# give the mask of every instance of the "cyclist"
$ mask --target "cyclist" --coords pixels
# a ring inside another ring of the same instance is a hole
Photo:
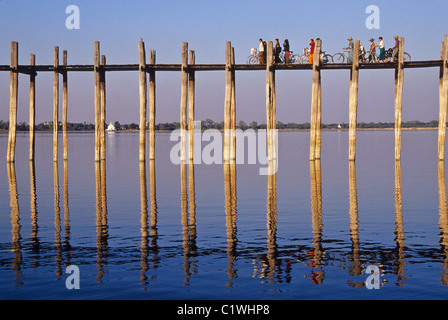
[[[399,44],[399,40],[398,36],[396,36],[394,37],[395,41],[395,44],[393,48],[393,58],[394,60],[398,59]]]
[[[285,39],[283,45],[283,50],[285,54],[285,63],[288,64],[289,64],[289,58],[291,53],[290,52],[289,40],[287,39]]]

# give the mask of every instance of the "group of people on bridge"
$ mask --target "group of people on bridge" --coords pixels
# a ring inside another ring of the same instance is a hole
[[[375,44],[375,40],[372,38],[369,39],[370,43],[370,50],[368,55],[366,59],[366,52],[364,47],[360,41],[359,48],[359,58],[361,62],[377,63],[381,61],[388,62],[394,60],[398,57],[399,45],[399,37],[395,35],[394,39],[395,43],[394,44],[393,51],[389,56],[386,52],[383,37],[379,37],[378,40],[379,40],[378,45]],[[349,63],[353,62],[353,56],[354,44],[353,39],[354,38],[350,37],[347,39],[349,42],[349,46],[343,49],[348,50],[348,58],[347,62]],[[380,54],[376,55],[376,48],[379,48],[379,53]]]
[[[375,45],[375,40],[372,38],[369,39],[370,43],[370,49],[367,56],[363,45],[360,41],[359,50],[359,58],[361,62],[377,63],[381,61],[386,62],[392,61],[398,57],[399,43],[399,36],[394,37],[395,42],[392,53],[388,54],[385,48],[383,37],[378,38],[379,42]],[[284,62],[285,64],[289,64],[289,59],[291,55],[289,40],[287,39],[284,40],[282,46],[279,44],[279,39],[275,39],[274,46],[274,63],[276,64]],[[266,64],[266,42],[261,38],[259,39],[258,58],[259,64]],[[352,36],[347,39],[349,42],[348,47],[342,48],[348,52],[347,62],[352,64],[353,60],[354,43]],[[315,42],[314,39],[310,39],[309,48],[306,49],[309,63],[312,64],[314,59]],[[282,62],[281,55],[282,49],[284,53],[283,60]],[[379,48],[379,55],[376,54],[376,48]],[[319,41],[319,38],[315,39]]]

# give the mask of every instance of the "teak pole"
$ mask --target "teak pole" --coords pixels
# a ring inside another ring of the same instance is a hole
[[[7,162],[15,162],[15,148],[16,138],[17,116],[18,88],[18,42],[11,42],[10,73],[10,102],[9,125],[8,145],[7,156]]]
[[[181,141],[181,149],[180,151],[181,163],[185,163],[186,157],[186,138],[187,114],[188,92],[188,43],[183,41],[182,46],[182,52],[181,79],[180,116]]]
[[[100,45],[99,41],[95,41],[94,46],[94,92],[95,120],[95,156],[94,154],[95,161],[100,161],[100,139],[99,137],[100,133],[100,129],[99,125],[100,121],[101,96],[100,89]]]
[[[309,159],[312,160],[320,159],[321,151],[321,132],[320,128],[321,124],[321,82],[320,59],[321,44],[321,40],[316,40],[315,45],[315,49],[313,63],[312,95],[311,104],[311,110],[310,133],[310,155]]]
[[[30,145],[29,160],[32,161],[34,160],[35,146],[35,81],[36,73],[32,68],[30,75],[30,91],[29,98],[30,102],[29,107],[29,127]],[[30,64],[32,67],[35,66],[35,55],[31,53],[30,58]]]
[[[442,43],[441,54],[442,66],[440,67],[439,90],[439,116],[438,139],[438,160],[444,160],[445,154],[445,143],[446,127],[447,115],[448,93],[448,36],[446,35]]]
[[[266,52],[266,103],[267,125],[267,131],[268,159],[271,160],[275,155],[276,150],[274,149],[275,143],[274,139],[275,137],[273,133],[276,128],[276,107],[275,84],[275,72],[274,65],[273,46],[272,41],[267,41]]]
[[[189,161],[193,161],[194,149],[194,130],[195,108],[195,71],[190,70],[189,74],[188,85],[188,121],[189,143]],[[189,50],[189,64],[194,66],[195,62],[195,51]]]
[[[149,72],[149,126],[150,140],[149,159],[154,161],[155,157],[155,124],[156,108],[155,104],[156,98],[155,75],[155,72],[152,68]],[[155,50],[150,50],[150,64],[155,66],[156,56]]]
[[[236,69],[232,68],[231,87],[231,97],[230,116],[231,138],[230,155],[230,159],[235,161],[236,157],[236,137],[235,133],[236,125],[236,104],[235,81],[235,70]],[[234,47],[231,47],[231,65],[234,66],[235,64],[235,60]]]
[[[349,105],[349,160],[355,160],[356,140],[357,115],[358,101],[358,91],[359,69],[359,49],[360,43],[359,39],[354,41],[353,55],[353,59],[352,66],[350,74]]]
[[[103,68],[106,64],[106,59],[105,55],[101,55],[101,63],[102,69],[100,73],[100,122],[99,127],[100,131],[99,135],[100,139],[100,157],[102,161],[106,159],[105,127],[106,115],[106,80],[105,71]]]
[[[54,49],[54,64],[53,99],[53,161],[58,161],[58,128],[59,106],[59,47],[56,46]]]
[[[146,65],[146,56],[144,43],[141,39],[138,45],[139,49],[139,86],[140,108],[140,124],[139,157],[139,161],[145,161],[146,157],[146,129],[147,107],[147,88]]]
[[[62,118],[63,140],[63,159],[66,160],[68,159],[68,153],[67,132],[67,118],[68,96],[68,81],[67,72],[64,68],[64,71],[62,72],[63,82],[63,92],[62,105],[63,103],[62,110]],[[63,66],[67,66],[67,52],[65,49],[63,52]]]
[[[230,133],[231,129],[231,119],[232,81],[231,51],[231,42],[227,40],[225,50],[225,74],[226,78],[225,87],[225,94],[224,117],[224,150],[223,155],[225,164],[228,164],[230,159],[230,151],[231,137]]]
[[[404,72],[404,38],[400,38],[399,43],[398,62],[395,71],[395,160],[400,160],[401,156],[401,133],[402,111],[402,96],[403,92]]]

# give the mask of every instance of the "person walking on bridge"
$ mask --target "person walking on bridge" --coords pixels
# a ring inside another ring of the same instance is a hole
[[[259,64],[265,64],[265,48],[263,40],[260,37],[259,42],[259,51],[258,56],[259,60]]]
[[[375,46],[380,48],[380,50],[379,55],[377,61],[377,62],[381,61],[385,61],[387,62],[386,54],[384,44],[383,37],[379,37],[379,45],[377,45]]]
[[[309,59],[309,63],[312,64],[313,62],[314,54],[315,44],[314,39],[310,39],[310,48]]]
[[[347,50],[348,50],[348,56],[347,61],[348,63],[352,63],[353,61],[353,53],[354,47],[353,38],[351,37],[350,36],[347,40],[349,41],[349,46],[347,48],[343,48]]]
[[[372,39],[371,37],[369,41],[371,42],[370,48],[369,55],[368,59],[369,63],[375,62],[376,49],[376,45],[375,45],[373,37]]]

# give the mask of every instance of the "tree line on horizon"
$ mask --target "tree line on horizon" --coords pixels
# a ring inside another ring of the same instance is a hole
[[[402,122],[402,128],[434,128],[438,127],[438,121],[434,120],[427,122],[423,122],[414,120],[410,121]],[[276,128],[280,130],[284,129],[299,130],[305,130],[310,129],[310,123],[296,123],[292,122],[284,123],[277,120]],[[67,131],[95,131],[95,125],[88,122],[81,122],[75,123],[67,122]],[[356,128],[366,128],[379,129],[394,128],[394,122],[359,122]],[[243,130],[252,129],[266,129],[266,124],[253,121],[247,123],[241,120],[236,124],[236,128]],[[211,119],[201,120],[201,130],[214,129],[220,130],[224,129],[224,121],[217,122]],[[171,131],[176,129],[180,129],[180,122],[167,122],[154,125],[156,130]],[[132,130],[139,130],[139,125],[135,123],[125,124],[115,121],[113,124],[117,131]],[[47,121],[35,125],[35,131],[53,131],[53,121]],[[331,124],[322,124],[321,129],[348,129],[349,123],[333,123]],[[19,122],[17,125],[17,131],[29,131],[29,125],[25,122]],[[0,120],[0,131],[7,131],[9,127],[9,121]],[[61,122],[59,122],[59,127],[62,128]],[[109,125],[105,124],[106,129]]]

